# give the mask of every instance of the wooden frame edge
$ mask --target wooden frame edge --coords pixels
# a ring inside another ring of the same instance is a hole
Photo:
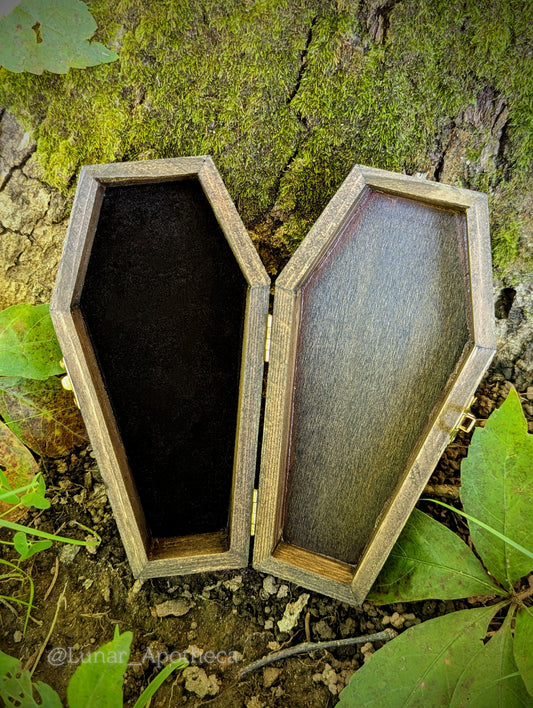
[[[364,179],[366,186],[400,196],[413,198],[438,206],[464,210],[474,205],[480,197],[485,197],[482,193],[413,176],[400,174],[381,169],[357,165],[359,171]]]
[[[264,370],[264,357],[266,322],[269,303],[269,286],[260,285],[249,289],[247,301],[243,339],[241,373],[239,392],[239,404],[236,427],[233,480],[231,496],[231,511],[229,523],[229,551],[239,557],[239,567],[247,566],[251,538],[250,531],[253,493],[257,460],[257,452],[260,418],[261,398]]]
[[[106,486],[108,495],[133,574],[137,574],[147,561],[147,551],[149,539],[145,518],[132,479],[124,477],[124,472],[127,461],[106,394],[100,379],[94,373],[96,363],[87,335],[83,333],[84,325],[80,315],[76,311],[69,313],[54,313],[53,320],[67,365],[67,370],[73,384],[92,445],[97,462]]]
[[[71,378],[106,486],[125,550],[135,577],[155,577],[166,574],[174,567],[185,573],[248,565],[252,492],[254,483],[264,361],[265,333],[269,299],[270,280],[211,159],[203,157],[87,166],[82,168],[52,300],[51,313]],[[237,415],[228,550],[200,554],[197,558],[149,559],[151,541],[142,509],[128,465],[109,401],[79,307],[81,293],[106,186],[172,181],[172,178],[198,178],[228,243],[248,283],[239,388],[239,407]],[[223,213],[215,202],[221,200]]]
[[[417,455],[415,460],[396,493],[389,507],[379,523],[357,568],[352,581],[352,589],[356,603],[363,601],[380,571],[417,502],[435,466],[449,443],[451,434],[458,426],[470,401],[494,355],[495,350],[474,345],[455,382],[443,403],[436,420]]]
[[[281,506],[282,498],[281,492],[284,482],[284,477],[280,472],[288,444],[290,407],[292,402],[291,386],[286,384],[294,369],[295,347],[294,329],[297,325],[299,314],[299,300],[293,292],[276,288],[272,327],[271,353],[268,377],[259,481],[256,526],[254,541],[253,560],[254,567],[264,563],[271,555],[279,539],[282,510]],[[282,427],[283,435],[279,435],[279,424],[280,418],[287,422]]]
[[[478,199],[466,212],[468,253],[471,288],[471,295],[474,336],[474,340],[477,345],[490,349],[496,349],[496,340],[492,291],[492,266],[489,224],[488,201],[486,195],[480,194]]]
[[[252,286],[266,286],[270,287],[271,281],[241,219],[222,179],[214,163],[210,157],[206,157],[198,173],[198,178],[206,196],[239,265],[248,282]]]

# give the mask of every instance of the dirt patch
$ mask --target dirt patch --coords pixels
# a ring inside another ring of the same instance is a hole
[[[308,640],[318,641],[370,634],[391,627],[399,632],[426,619],[477,604],[475,600],[398,603],[379,608],[367,602],[359,609],[314,593],[307,593],[295,585],[248,568],[234,571],[207,573],[137,582],[132,577],[97,467],[89,447],[57,460],[41,461],[52,505],[48,511],[29,513],[23,521],[50,532],[80,534],[71,524],[74,520],[89,526],[103,537],[98,551],[57,544],[33,558],[27,569],[35,583],[35,608],[25,637],[21,633],[24,615],[17,604],[3,605],[0,612],[2,650],[21,659],[24,665],[33,666],[59,607],[57,621],[36,668],[33,679],[49,682],[64,699],[69,678],[82,658],[111,638],[115,625],[135,633],[124,689],[125,705],[133,705],[140,692],[170,655],[188,655],[192,668],[169,679],[155,696],[155,706],[177,705],[257,708],[268,706],[332,706],[353,672],[382,644],[378,642],[293,657],[238,680],[238,671],[245,665],[276,649]],[[512,383],[492,371],[481,384],[473,411],[482,421],[503,401]],[[447,449],[430,483],[458,486],[460,462],[466,453],[469,436],[462,432]],[[444,522],[467,540],[467,528],[458,516],[423,501],[418,505]],[[292,630],[284,633],[278,626],[289,604],[300,600],[301,611]],[[533,403],[524,396],[524,409],[533,430]],[[14,584],[2,591],[23,598],[26,589]],[[64,592],[65,604],[59,601]]]

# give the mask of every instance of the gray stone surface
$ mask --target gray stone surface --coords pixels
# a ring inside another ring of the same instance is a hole
[[[3,111],[0,122],[0,309],[22,302],[40,303],[50,301],[51,294],[66,232],[68,221],[69,200],[40,180],[41,171],[34,153],[35,144],[30,135],[19,126],[8,111]]]
[[[0,194],[0,225],[4,228],[19,232],[28,235],[32,233],[37,222],[41,220],[47,212],[50,202],[50,191],[39,181],[25,177],[22,171],[17,169],[13,172],[11,177]]]
[[[13,168],[19,166],[24,163],[35,149],[36,143],[32,138],[30,133],[24,130],[16,121],[12,114],[4,110],[0,123],[0,189],[4,186]]]
[[[496,312],[497,352],[493,361],[492,367],[503,374],[507,380],[512,380],[519,391],[524,390],[533,382],[533,277],[528,280],[513,287],[514,297],[511,290],[512,303],[508,311],[501,305],[503,286],[500,282],[495,289]]]

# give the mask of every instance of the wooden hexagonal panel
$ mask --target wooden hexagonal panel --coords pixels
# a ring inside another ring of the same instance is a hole
[[[165,572],[192,572],[200,562],[215,567],[242,565],[248,558],[250,512],[262,376],[264,324],[268,302],[269,281],[254,248],[209,157],[85,167],[81,177],[51,311],[72,378],[134,572],[145,576]]]
[[[304,241],[276,283],[274,315],[254,562],[259,568],[345,600],[362,602],[430,475],[494,353],[494,344],[486,197],[477,193],[359,166],[354,169]]]

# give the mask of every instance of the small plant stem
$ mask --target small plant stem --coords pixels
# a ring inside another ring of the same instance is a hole
[[[514,597],[514,599],[518,601],[522,601],[527,598],[533,596],[533,587],[531,587],[519,593],[517,593]]]
[[[368,642],[383,641],[387,641],[398,635],[393,629],[387,629],[378,633],[363,636],[344,639],[313,643],[314,642],[305,642],[268,655],[250,664],[242,669],[238,677],[241,678],[250,673],[271,663],[299,654],[313,652],[317,650],[321,650],[337,648],[357,644],[364,644]]]
[[[185,668],[188,664],[187,660],[179,659],[170,663],[162,669],[156,677],[151,681],[138,698],[133,708],[144,708],[148,706],[153,696],[161,685],[172,672],[176,670]]]
[[[420,501],[429,501],[440,505],[460,515],[479,526],[506,543],[525,555],[533,560],[533,552],[527,549],[482,521],[464,512],[441,501],[433,499],[422,498]]]
[[[59,536],[24,526],[2,519],[0,519],[0,527],[5,527],[15,531],[21,531],[29,535],[40,537],[54,541],[58,541],[74,545],[87,546],[97,546],[102,540],[96,532],[80,524],[77,525],[95,536],[95,541],[88,541]]]
[[[50,628],[47,635],[40,648],[36,658],[34,662],[33,666],[30,671],[30,676],[32,676],[39,662],[51,636],[58,618],[60,606],[62,602],[66,605],[65,595],[68,583],[67,581],[59,597],[57,602],[56,609]]]

